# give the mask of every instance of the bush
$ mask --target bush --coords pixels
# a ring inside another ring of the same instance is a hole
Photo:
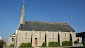
[[[56,46],[60,46],[60,42],[56,42]]]
[[[4,41],[2,40],[0,40],[0,48],[3,48],[3,45]]]
[[[65,46],[72,46],[72,41],[66,41],[62,42],[62,45]]]
[[[10,44],[10,47],[14,47],[14,44]]]
[[[58,42],[49,42],[49,46],[60,46],[60,43]]]
[[[32,47],[32,43],[23,43],[19,46],[22,47]]]
[[[85,46],[85,43],[82,44]]]
[[[42,46],[46,46],[46,42],[45,41],[42,45]]]
[[[20,48],[34,48],[32,47],[17,47]]]
[[[75,44],[79,43],[77,42],[79,41],[74,41]]]

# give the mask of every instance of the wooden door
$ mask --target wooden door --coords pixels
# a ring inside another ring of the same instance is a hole
[[[37,38],[35,38],[35,43],[37,46]]]

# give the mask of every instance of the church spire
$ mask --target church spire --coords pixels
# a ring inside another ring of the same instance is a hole
[[[20,24],[24,24],[24,14],[25,12],[24,7],[24,3],[23,6],[21,13]]]

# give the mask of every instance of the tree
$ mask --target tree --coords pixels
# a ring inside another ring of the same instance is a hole
[[[3,48],[3,45],[4,41],[2,40],[0,40],[0,48]]]

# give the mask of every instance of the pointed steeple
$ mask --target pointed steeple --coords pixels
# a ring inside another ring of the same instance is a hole
[[[25,12],[24,7],[24,3],[23,6],[21,13],[20,24],[24,24],[24,14]]]

